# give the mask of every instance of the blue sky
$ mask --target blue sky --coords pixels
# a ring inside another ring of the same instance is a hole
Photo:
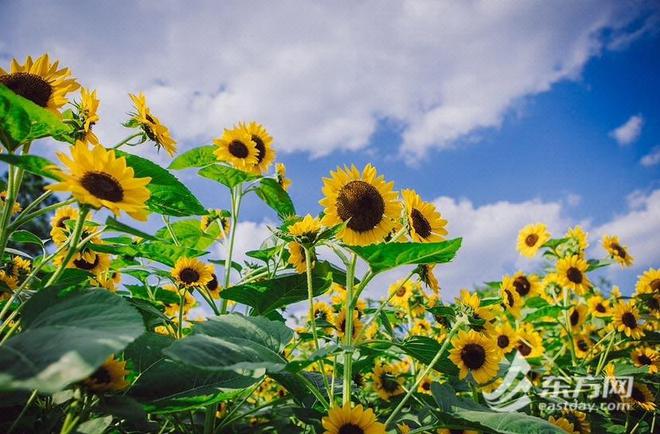
[[[545,221],[558,236],[570,225],[580,223],[590,231],[594,247],[603,233],[616,232],[639,260],[631,270],[607,274],[628,293],[638,273],[660,263],[660,106],[660,12],[654,2],[584,1],[550,5],[536,2],[363,2],[334,7],[324,2],[223,2],[199,2],[184,11],[176,2],[126,2],[85,7],[75,2],[3,2],[0,7],[0,61],[48,52],[62,60],[86,86],[98,89],[102,102],[98,134],[108,146],[127,134],[117,125],[131,108],[126,93],[144,91],[155,113],[169,125],[182,150],[207,143],[238,120],[260,120],[273,133],[280,160],[287,164],[293,183],[291,194],[300,212],[318,213],[322,177],[339,165],[373,163],[398,188],[414,188],[448,217],[450,236],[464,236],[464,247],[456,261],[438,273],[450,296],[461,287],[500,278],[502,274],[537,266],[517,256],[514,246],[517,229],[530,222]],[[244,249],[256,247],[275,216],[254,198],[244,205]],[[188,172],[180,175],[209,207],[228,207],[227,200],[215,185]],[[138,152],[166,165],[169,159],[146,147]],[[54,146],[41,146],[39,152],[52,157]],[[618,140],[612,132],[625,124]]]

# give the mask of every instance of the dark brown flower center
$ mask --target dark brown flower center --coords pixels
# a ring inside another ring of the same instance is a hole
[[[431,234],[432,228],[429,222],[425,217],[420,211],[416,209],[412,209],[411,214],[412,225],[415,231],[420,237],[424,238],[428,238]]]
[[[507,298],[508,307],[513,307],[515,303],[515,299],[512,293],[507,288],[505,291],[505,294]]]
[[[611,249],[615,251],[617,256],[623,259],[625,259],[627,257],[627,253],[623,247],[616,243],[612,243],[610,247],[611,247]]]
[[[595,310],[601,313],[605,313],[607,311],[605,307],[602,303],[597,303],[599,304],[596,304]]]
[[[567,270],[566,275],[569,281],[576,284],[581,284],[583,280],[583,275],[580,269],[579,269],[575,267],[571,267]]]
[[[389,393],[393,393],[398,391],[401,385],[396,381],[396,377],[388,373],[383,373],[380,378],[381,382],[381,386],[383,390]]]
[[[428,381],[424,381],[421,386],[423,390],[427,391],[430,390],[431,386],[431,383]]]
[[[95,268],[99,263],[99,255],[95,255],[94,257],[94,261],[93,262],[89,262],[85,260],[82,258],[73,260],[74,265],[79,269],[86,270],[91,270]]]
[[[526,276],[519,276],[514,280],[513,284],[515,288],[519,295],[524,297],[525,296],[530,292],[531,288],[531,284],[527,278]]]
[[[650,284],[650,286],[653,292],[660,292],[660,279],[654,279]]]
[[[29,100],[42,107],[47,107],[48,103],[53,91],[53,89],[49,82],[37,75],[23,72],[17,72],[0,76],[0,83],[4,85],[15,93]]]
[[[62,228],[66,228],[65,222],[71,219],[69,218],[71,217],[65,216],[56,221],[55,227]]]
[[[586,352],[588,350],[588,346],[587,342],[583,339],[579,339],[576,344],[576,345],[582,352]]]
[[[531,354],[532,348],[531,346],[521,340],[518,343],[517,348],[520,353],[525,357]]]
[[[500,335],[497,339],[497,345],[501,348],[503,349],[509,346],[510,342],[510,340],[508,336],[504,335]]]
[[[101,172],[86,172],[80,181],[81,185],[91,194],[99,199],[117,203],[124,199],[124,192],[122,186],[115,178],[108,174]]]
[[[400,286],[398,290],[396,291],[396,295],[399,297],[403,297],[406,293],[406,288],[404,286]]]
[[[580,318],[580,314],[578,310],[574,309],[571,313],[569,319],[570,317],[570,322],[573,327],[577,326],[579,322]]]
[[[338,433],[341,434],[364,434],[364,430],[359,426],[352,423],[346,423],[340,427]]]
[[[525,243],[528,247],[532,247],[536,245],[537,241],[539,240],[539,236],[536,234],[529,234],[525,239]]]
[[[190,268],[183,268],[179,274],[180,280],[186,284],[196,283],[199,280],[200,276],[198,272],[194,269]]]
[[[486,354],[485,350],[481,345],[473,343],[465,345],[460,354],[462,360],[466,366],[470,369],[475,370],[481,368],[484,364],[486,360]]]
[[[266,149],[264,141],[258,136],[256,135],[252,135],[252,140],[255,144],[257,151],[257,163],[261,163],[264,159],[266,155]]]
[[[228,149],[231,155],[237,158],[244,158],[248,157],[249,153],[248,148],[243,142],[237,140],[233,140],[233,141],[229,143]]]
[[[647,401],[646,397],[642,390],[634,385],[633,385],[631,393],[631,396],[635,401],[643,403]]]
[[[645,354],[641,354],[638,358],[639,363],[643,365],[651,365],[652,363],[652,361],[650,357]]]
[[[214,273],[212,273],[212,279],[208,282],[206,286],[209,291],[216,291],[219,285],[216,274]]]
[[[91,378],[100,384],[110,384],[112,381],[112,377],[107,369],[103,366],[100,366],[91,376]]]
[[[338,194],[336,204],[338,215],[344,221],[348,221],[347,227],[358,232],[366,232],[377,226],[383,218],[385,209],[385,203],[383,198],[375,187],[368,183],[360,180],[354,180],[345,185]]]
[[[627,327],[631,329],[635,329],[637,326],[637,320],[634,314],[630,312],[626,312],[621,316],[621,320],[623,324]]]

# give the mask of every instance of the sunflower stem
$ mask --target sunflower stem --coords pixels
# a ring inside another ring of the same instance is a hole
[[[68,242],[69,249],[62,263],[45,284],[44,288],[47,288],[57,281],[66,268],[68,264],[78,250],[78,244],[83,230],[86,217],[89,211],[89,206],[81,205],[78,218],[72,235]]]
[[[568,289],[564,287],[563,290],[563,297],[564,313],[565,327],[569,341],[568,347],[570,351],[571,356],[571,360],[572,366],[576,366],[576,358],[574,345],[572,333],[570,320],[570,316],[568,312],[569,298]]]
[[[457,320],[448,334],[443,344],[434,357],[424,370],[417,376],[415,382],[388,418],[385,423],[386,428],[393,422],[413,393],[418,387],[421,382],[435,366],[435,365],[441,358],[448,347],[452,338],[458,331],[461,326],[464,322],[464,318],[462,317]]]
[[[13,231],[35,218],[48,213],[61,207],[74,203],[75,199],[72,198],[65,201],[59,202],[55,204],[42,208],[31,213],[26,215],[25,211],[20,215],[18,216],[16,220],[9,225],[9,232]]]
[[[128,136],[124,139],[113,146],[112,145],[111,149],[115,150],[126,144],[131,140],[137,137],[142,136],[145,134],[141,131],[138,133],[136,133]]]
[[[16,197],[14,193],[14,176],[16,169],[15,167],[10,165],[8,170],[6,195],[4,203],[4,207],[0,216],[0,259],[3,258],[8,239],[9,232],[8,227]]]
[[[184,288],[182,292],[179,293],[180,299],[178,314],[178,318],[177,337],[179,339],[181,339],[183,335],[182,333],[183,323],[183,319],[185,303],[185,295],[186,289]]]
[[[353,320],[353,312],[355,304],[353,301],[353,291],[354,277],[357,260],[357,256],[354,252],[347,271],[346,284],[346,299],[344,337],[344,348],[343,352],[344,358],[343,387],[343,396],[342,405],[350,404],[351,400],[352,372],[352,358],[354,350],[352,346]]]
[[[235,236],[242,195],[241,187],[240,185],[231,190],[231,204],[232,208],[231,217],[231,225],[225,260],[225,270],[223,290],[229,286],[231,278],[232,262],[233,250],[235,242]],[[222,299],[220,314],[227,314],[227,299]]]

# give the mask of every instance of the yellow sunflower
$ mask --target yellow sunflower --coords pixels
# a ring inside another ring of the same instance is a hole
[[[611,316],[611,312],[610,301],[604,298],[600,295],[594,295],[587,300],[587,303],[592,316],[597,317],[607,317]]]
[[[460,331],[451,341],[453,348],[450,352],[449,358],[460,370],[459,378],[464,379],[469,372],[477,383],[485,383],[497,375],[502,354],[491,338],[473,330],[468,331]]]
[[[187,258],[183,257],[178,259],[171,273],[171,275],[179,286],[188,288],[201,287],[206,285],[213,279],[213,267],[194,258]]]
[[[171,157],[176,153],[176,142],[171,136],[169,130],[151,111],[147,104],[145,95],[141,92],[137,95],[129,94],[136,111],[134,118],[140,125],[145,134],[151,141],[155,143],[158,149],[164,148]]]
[[[392,365],[385,365],[377,364],[373,373],[373,378],[374,388],[381,399],[388,401],[393,397],[404,393],[404,390],[402,386],[404,380],[399,369]]]
[[[58,153],[58,158],[69,168],[70,173],[62,175],[62,181],[45,187],[53,191],[70,191],[79,202],[90,205],[95,208],[105,207],[118,216],[122,210],[135,219],[145,221],[147,217],[146,201],[150,198],[150,192],[146,187],[152,179],[148,177],[142,178],[135,178],[133,168],[128,167],[124,157],[117,158],[114,152],[96,144],[91,151],[84,142],[78,141],[72,148],[70,158],[62,153]]]
[[[638,278],[635,289],[636,289],[636,295],[643,294],[660,294],[660,269],[651,268],[647,270]]]
[[[577,244],[580,251],[583,252],[587,249],[589,245],[588,240],[588,235],[581,226],[577,225],[569,229],[564,237],[574,239]]]
[[[428,376],[423,377],[421,381],[418,386],[417,391],[420,393],[422,393],[430,395],[431,393],[431,385],[433,384],[433,380],[430,376],[426,375]]]
[[[531,224],[524,227],[518,234],[517,249],[523,256],[530,257],[534,257],[541,246],[547,242],[551,237],[550,233],[549,233],[545,224],[538,223],[536,224]]]
[[[588,309],[586,305],[580,303],[570,308],[569,313],[569,317],[570,325],[573,330],[579,329],[585,321],[588,311]]]
[[[180,308],[180,302],[170,303],[164,302],[165,310],[165,314],[169,317],[174,318],[174,320],[178,321],[178,316]],[[194,296],[188,291],[183,291],[183,299],[184,303],[183,310],[184,315],[188,313],[196,304],[196,300]],[[166,291],[171,292],[177,295],[177,298],[179,298],[182,292],[173,285],[164,285],[162,289]]]
[[[516,317],[520,316],[522,305],[523,307],[524,302],[513,284],[514,279],[505,275],[502,280],[500,288],[500,295],[502,299],[502,304],[504,308]]]
[[[14,201],[11,212],[12,215],[18,214],[22,209],[22,207],[18,201]],[[7,191],[3,191],[1,192],[0,193],[0,204],[3,208],[6,206],[7,198]]]
[[[9,71],[0,68],[0,84],[4,85],[15,93],[56,114],[60,115],[58,110],[67,102],[66,95],[80,87],[68,68],[59,69],[59,61],[51,63],[48,55],[44,54],[35,60],[28,56],[24,64],[19,64],[17,60],[13,58]]]
[[[51,228],[50,234],[53,242],[55,245],[60,246],[68,239],[71,234],[71,230],[67,223],[69,221],[74,221],[78,219],[79,214],[79,210],[70,206],[66,206],[57,209],[54,215],[50,220]],[[91,228],[85,227],[81,236],[81,238],[85,238],[91,234]],[[87,213],[86,220],[90,221],[92,218],[92,213]],[[93,240],[96,242],[100,240],[100,237]]]
[[[208,210],[208,214],[201,217],[200,222],[200,229],[206,233],[211,228],[219,228],[217,239],[222,239],[226,237],[231,227],[231,220],[227,211],[219,209]]]
[[[361,173],[356,167],[338,169],[331,173],[331,177],[323,180],[323,190],[324,198],[319,202],[324,208],[323,225],[329,227],[343,223],[347,225],[338,234],[338,238],[349,245],[366,245],[381,242],[392,230],[396,225],[395,220],[399,215],[399,209],[396,200],[397,196],[393,189],[393,183],[386,182],[382,176],[378,176],[376,169],[369,163]]]
[[[470,309],[470,316],[473,321],[478,321],[482,320],[485,322],[480,326],[472,326],[479,331],[489,331],[492,329],[496,314],[497,305],[493,305],[482,307],[479,297],[476,293],[471,293],[466,289],[462,289],[460,295],[457,301]]]
[[[262,125],[256,122],[251,122],[247,123],[239,122],[236,128],[242,131],[250,137],[256,148],[256,163],[251,167],[249,171],[254,174],[261,175],[268,172],[270,165],[274,162],[276,155],[275,151],[272,147],[273,139]]]
[[[511,326],[508,322],[506,322],[495,327],[490,334],[500,351],[504,354],[508,353],[515,349],[518,342],[518,338],[517,333]]]
[[[84,385],[90,390],[97,393],[122,391],[128,387],[130,383],[125,380],[127,373],[126,367],[126,362],[118,360],[111,356],[88,378],[84,380]]]
[[[342,309],[335,317],[334,322],[335,332],[339,338],[343,338],[345,334],[346,330],[346,310]],[[357,337],[363,327],[363,323],[360,321],[359,316],[357,311],[353,311],[352,332],[352,337],[353,339]]]
[[[539,277],[533,274],[525,275],[523,272],[519,271],[512,276],[512,280],[511,284],[515,289],[522,299],[530,298],[539,294],[540,292],[540,282]]]
[[[292,265],[298,273],[306,273],[306,258],[304,248],[300,243],[293,241],[288,243],[288,247],[289,255],[288,263]]]
[[[433,271],[435,267],[435,264],[425,264],[418,267],[418,273],[421,281],[430,289],[431,289],[436,296],[439,295],[440,289],[439,283]]]
[[[280,186],[287,192],[292,182],[290,179],[286,177],[286,166],[282,163],[277,163],[275,170],[276,179]]]
[[[100,102],[96,95],[96,90],[90,92],[89,89],[81,88],[81,102],[79,106],[79,110],[82,122],[82,140],[97,146],[100,143],[97,137],[92,130],[92,128],[99,120],[98,109]]]
[[[634,259],[629,253],[627,247],[623,246],[620,242],[618,236],[604,236],[602,243],[603,247],[608,253],[612,259],[613,259],[623,267],[630,267],[633,263]]]
[[[109,254],[93,252],[94,251],[84,251],[82,252],[76,253],[66,267],[87,271],[92,274],[97,275],[109,271],[111,259]],[[53,262],[57,266],[61,265],[65,256],[65,252],[55,257]]]
[[[214,299],[219,299],[222,288],[219,284],[216,273],[212,273],[211,276],[211,280],[205,285],[206,289],[213,300]]]
[[[587,334],[581,334],[579,333],[573,336],[573,346],[575,350],[576,356],[581,359],[586,357],[592,350],[593,346],[593,343],[590,338]]]
[[[313,303],[313,312],[315,321],[322,321],[326,322],[330,324],[334,324],[335,320],[335,314],[331,307],[328,303],[321,301],[317,301]],[[326,332],[331,332],[333,328],[325,328]]]
[[[218,160],[226,162],[235,168],[247,172],[252,172],[257,163],[257,157],[258,151],[255,143],[252,139],[250,134],[238,128],[232,129],[225,129],[222,136],[213,140],[216,146],[215,153]]]
[[[322,228],[321,223],[319,219],[307,214],[303,219],[295,223],[289,227],[289,233],[294,236],[300,238],[304,241],[310,241],[314,240]]]
[[[580,434],[580,432],[574,429],[573,424],[563,417],[556,417],[550,416],[548,420],[550,423],[560,428],[568,434]]]
[[[614,329],[625,334],[627,336],[633,339],[638,339],[645,335],[644,325],[640,321],[640,316],[637,307],[632,303],[619,302],[614,306],[613,319],[612,325]]]
[[[655,411],[657,405],[655,401],[655,397],[654,394],[647,385],[639,382],[634,382],[632,388],[630,396],[626,396],[622,397],[623,402],[637,406],[646,411],[650,412]]]
[[[532,358],[540,356],[544,353],[543,341],[541,335],[535,331],[532,325],[528,323],[522,325],[518,331],[518,336],[517,349],[525,358]]]
[[[404,282],[404,280],[400,279],[393,283],[389,288],[389,295],[391,296],[390,303],[394,306],[398,307],[406,311],[408,311],[409,301],[413,294],[414,288],[414,284],[409,280]]]
[[[576,255],[565,257],[558,260],[556,264],[556,272],[561,285],[576,292],[577,294],[582,295],[591,285],[586,273],[587,273],[588,265],[584,259]]]
[[[415,191],[407,189],[402,191],[403,203],[407,215],[410,238],[415,242],[431,242],[442,241],[447,233],[445,228],[447,221],[443,219],[441,215],[433,204],[423,201]]]
[[[322,418],[322,425],[325,430],[324,434],[386,434],[385,425],[379,422],[371,409],[364,409],[361,404],[353,408],[350,403],[346,403],[343,407],[334,407],[329,410],[328,415]]]
[[[425,319],[416,319],[413,324],[413,326],[410,331],[410,335],[423,336],[430,336],[433,332],[432,327],[429,321]]]
[[[660,354],[654,348],[648,347],[642,347],[634,350],[631,355],[632,360],[634,365],[638,367],[648,366],[648,373],[653,374],[658,373],[660,369]]]

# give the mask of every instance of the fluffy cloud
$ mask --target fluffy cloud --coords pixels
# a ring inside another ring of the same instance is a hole
[[[125,133],[115,126],[130,108],[126,92],[145,91],[155,111],[172,129],[176,137],[191,144],[205,143],[237,120],[256,118],[267,125],[278,140],[278,148],[286,152],[301,150],[315,155],[367,147],[380,119],[391,119],[402,125],[402,154],[408,156],[455,145],[456,141],[482,128],[497,127],[521,98],[545,91],[560,80],[577,78],[588,59],[620,40],[628,43],[648,28],[649,20],[640,20],[644,5],[602,0],[549,2],[520,1],[430,2],[420,1],[384,2],[374,1],[345,3],[341,9],[325,2],[196,2],[194,7],[182,8],[179,2],[100,2],[85,4],[69,1],[2,2],[0,25],[13,31],[3,33],[0,48],[5,64],[11,57],[48,51],[57,56],[91,87],[98,88],[102,101],[99,134],[109,144],[122,138]]]
[[[644,120],[641,114],[630,116],[626,122],[610,132],[610,136],[614,138],[621,146],[629,145],[638,139],[642,130]]]
[[[660,163],[660,146],[652,149],[650,153],[646,155],[640,160],[640,164],[643,166],[647,167],[651,167],[656,165]]]

